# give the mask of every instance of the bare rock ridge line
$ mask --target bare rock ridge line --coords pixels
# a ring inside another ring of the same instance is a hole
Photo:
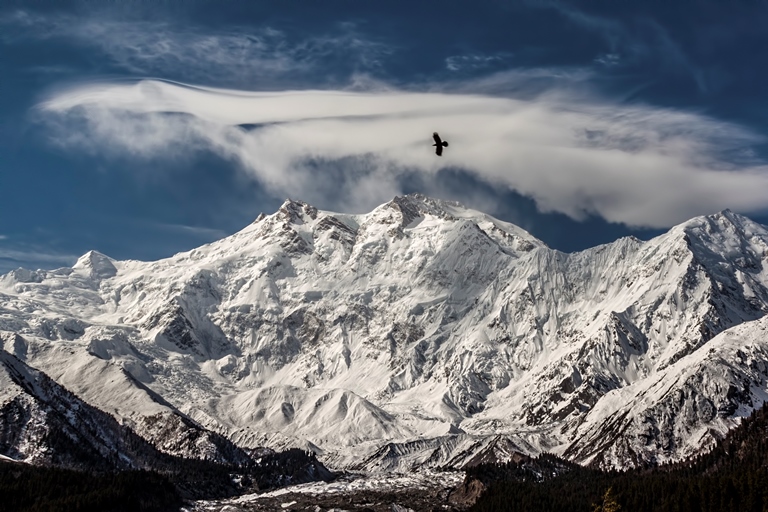
[[[262,215],[241,231],[216,242],[156,262],[118,261],[92,250],[71,267],[48,271],[19,269],[0,277],[0,331],[4,350],[77,394],[82,400],[116,417],[161,450],[176,455],[216,458],[223,439],[241,447],[302,448],[312,450],[330,467],[378,471],[457,467],[551,450],[576,462],[615,467],[676,460],[705,450],[768,396],[768,318],[768,229],[730,210],[692,219],[647,242],[630,237],[570,255],[553,250],[521,228],[456,203],[415,194],[396,198],[364,215],[325,212],[300,201],[287,200],[273,215]],[[168,435],[188,442],[164,443]]]

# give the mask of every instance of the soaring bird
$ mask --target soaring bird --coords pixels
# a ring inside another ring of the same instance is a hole
[[[449,145],[447,141],[442,141],[438,133],[434,131],[433,136],[434,141],[435,139],[435,144],[432,145],[436,147],[436,152],[437,156],[442,156],[443,148],[444,147],[448,147],[448,144]]]

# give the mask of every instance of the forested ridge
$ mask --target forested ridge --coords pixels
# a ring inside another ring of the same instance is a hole
[[[615,512],[619,510],[629,512],[724,512],[728,511],[759,512],[768,511],[768,411],[765,406],[747,418],[711,451],[694,459],[672,465],[637,469],[623,472],[607,472],[579,466],[549,454],[503,465],[483,465],[469,469],[466,482],[476,479],[488,487],[472,508],[474,512],[497,511],[510,511]]]
[[[179,510],[185,500],[221,498],[264,489],[331,477],[330,473],[311,455],[296,448],[285,452],[263,454],[257,463],[237,466],[168,456],[162,468],[156,471],[102,471],[98,472],[38,466],[15,462],[0,461],[0,509],[4,512],[26,511],[33,512],[84,512],[88,511],[111,512],[133,511],[152,512]]]
[[[471,509],[477,511],[649,512],[654,511],[675,512],[768,511],[768,408],[763,407],[746,418],[708,453],[687,461],[671,465],[641,468],[623,472],[605,471],[577,465],[550,454],[501,465],[485,464],[468,469],[465,484],[481,482],[485,490]],[[3,511],[148,511],[179,510],[185,500],[234,496],[246,492],[331,476],[312,455],[296,449],[282,453],[264,451],[253,464],[236,466],[168,456],[156,471],[89,472],[0,461],[0,503]]]

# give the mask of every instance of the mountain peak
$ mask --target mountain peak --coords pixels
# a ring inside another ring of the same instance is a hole
[[[105,255],[95,250],[91,250],[79,258],[72,268],[76,270],[85,270],[91,277],[100,278],[108,278],[117,275],[117,269],[114,265],[112,259]]]
[[[419,193],[412,193],[401,196],[396,196],[396,199],[403,201],[407,201],[412,204],[420,206],[427,209],[443,209],[447,207],[452,208],[468,209],[465,205],[457,201],[435,198]]]
[[[306,216],[313,220],[316,219],[318,211],[317,208],[305,202],[288,198],[284,202],[278,210],[278,215],[288,222],[297,223],[303,223]]]
[[[468,208],[459,202],[434,198],[418,193],[412,193],[402,196],[397,196],[386,205],[391,207],[394,206],[398,208],[403,212],[408,211],[415,216],[419,216],[427,214],[442,218],[449,218],[453,217],[456,210],[461,210],[470,211]]]
[[[680,225],[684,232],[697,238],[709,239],[715,236],[721,236],[725,234],[735,234],[739,237],[743,237],[750,238],[755,236],[762,237],[768,236],[768,229],[764,226],[740,214],[736,213],[729,209],[725,209],[719,212],[694,218]]]
[[[756,222],[745,216],[726,208],[710,217],[721,220],[729,223],[742,229],[758,225]]]
[[[728,208],[726,208],[718,212],[699,216],[691,219],[682,223],[683,226],[694,225],[698,225],[704,222],[712,222],[721,223],[725,222],[731,224],[740,225],[751,224],[755,224],[755,222],[745,216],[735,212]]]

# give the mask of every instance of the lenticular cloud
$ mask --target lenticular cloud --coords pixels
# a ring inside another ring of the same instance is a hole
[[[641,105],[626,105],[597,100],[586,102],[556,91],[525,100],[481,95],[386,90],[367,92],[304,90],[300,91],[250,92],[196,87],[146,79],[132,84],[93,84],[58,93],[38,106],[59,143],[83,149],[125,153],[143,158],[171,157],[201,150],[212,151],[233,162],[275,195],[297,197],[343,209],[372,207],[399,193],[403,177],[416,172],[426,179],[437,179],[441,165],[463,170],[494,187],[512,190],[532,198],[540,210],[561,212],[579,220],[590,214],[634,226],[664,227],[700,214],[728,208],[747,213],[768,208],[768,165],[747,158],[749,146],[762,140],[743,128],[696,114]],[[434,156],[430,140],[434,130],[451,140],[451,151],[439,160]]]

